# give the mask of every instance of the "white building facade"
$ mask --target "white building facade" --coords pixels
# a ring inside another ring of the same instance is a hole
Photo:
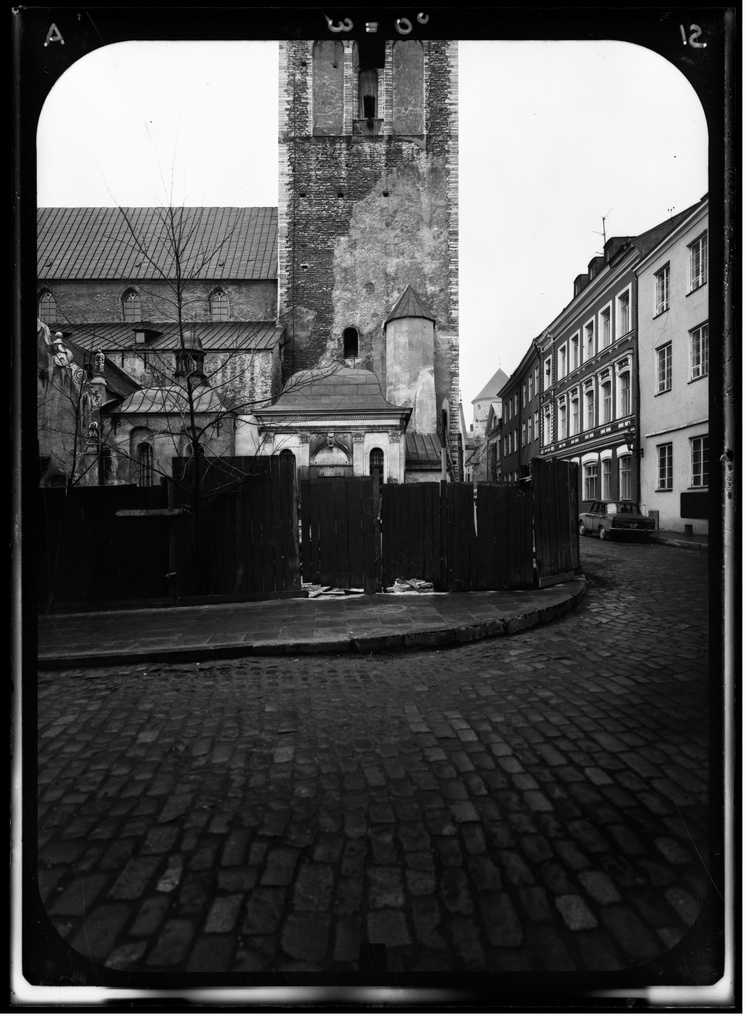
[[[640,463],[641,500],[651,514],[658,515],[659,529],[698,534],[709,533],[709,326],[708,271],[708,196],[640,263],[636,271],[638,282],[639,412],[642,457]]]

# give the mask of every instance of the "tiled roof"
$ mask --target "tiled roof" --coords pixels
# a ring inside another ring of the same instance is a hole
[[[174,253],[180,251],[182,266],[190,278],[201,280],[273,280],[277,278],[277,209],[272,207],[188,207],[98,208],[40,208],[37,212],[37,276],[39,280],[146,280],[174,277]],[[171,237],[180,239],[177,243],[168,242]]]
[[[134,393],[122,401],[113,411],[119,414],[173,414],[186,415],[189,410],[187,390],[179,386],[146,388]],[[196,388],[192,394],[196,413],[216,413],[225,411],[225,407],[216,391],[211,388],[202,389]]]
[[[488,398],[493,398],[497,397],[501,389],[509,380],[508,376],[500,367],[480,392],[471,402],[479,401]]]
[[[385,324],[396,319],[411,317],[415,317],[424,318],[436,322],[436,319],[428,309],[412,286],[409,284],[395,305],[386,320]]]
[[[171,322],[121,323],[89,323],[52,325],[52,331],[62,331],[66,342],[73,340],[81,347],[95,351],[98,347],[103,351],[120,351],[143,348],[159,350],[164,349],[176,349],[178,344],[178,324]],[[215,350],[219,351],[273,349],[283,337],[283,329],[270,322],[223,321],[191,323],[183,329],[194,329],[198,335],[205,351]],[[136,334],[139,330],[148,332],[148,340],[145,345],[136,345]]]
[[[283,392],[274,405],[263,411],[263,415],[281,413],[315,413],[340,411],[404,413],[410,410],[388,402],[383,395],[379,379],[373,372],[363,369],[335,366],[299,372],[289,379]]]
[[[406,463],[411,467],[415,462],[420,466],[441,467],[441,441],[438,433],[421,433],[408,431],[405,435],[406,445]]]

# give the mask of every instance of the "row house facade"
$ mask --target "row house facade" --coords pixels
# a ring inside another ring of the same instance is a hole
[[[575,461],[579,467],[579,494],[581,510],[600,499],[641,501],[641,440],[639,394],[638,334],[639,304],[637,266],[691,213],[692,208],[636,237],[613,237],[605,243],[603,255],[596,256],[574,282],[574,298],[533,345],[539,356],[539,436],[538,455],[543,458]]]
[[[639,306],[638,330],[640,443],[645,456],[641,462],[641,500],[658,515],[660,529],[701,534],[708,533],[709,495],[709,339],[708,264],[708,201],[707,196],[637,267]]]
[[[529,475],[532,458],[538,457],[540,446],[540,360],[537,347],[533,342],[518,367],[500,391],[500,398],[502,409],[502,419],[490,433],[495,439],[493,443],[495,452],[496,478],[503,482],[516,481]]]

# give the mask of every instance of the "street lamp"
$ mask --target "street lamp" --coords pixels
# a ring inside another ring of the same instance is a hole
[[[623,438],[631,454],[636,454],[642,459],[644,455],[644,451],[643,447],[636,447],[636,435],[634,431],[628,431],[624,433]]]

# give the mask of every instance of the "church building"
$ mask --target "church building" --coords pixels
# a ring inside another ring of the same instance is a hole
[[[280,43],[278,315],[285,332],[284,361],[289,374],[332,363],[371,374],[387,403],[411,410],[395,473],[394,441],[384,446],[386,480],[440,479],[444,462],[450,479],[461,479],[458,357],[458,175],[457,42],[409,39],[386,39],[376,34],[354,38]],[[356,430],[364,439],[370,431],[361,419]],[[339,376],[342,392],[349,386],[347,373]]]
[[[386,481],[463,478],[459,419],[457,43],[367,35],[363,38],[279,43],[279,208],[41,209],[38,218],[38,318],[92,366],[97,353],[143,391],[109,399],[97,411],[96,435],[108,465],[105,483],[140,482],[164,471],[168,453],[188,455],[197,443],[206,456],[293,453],[300,475],[378,475]],[[196,394],[204,425],[193,439],[182,391]],[[180,284],[171,280],[178,263]]]

